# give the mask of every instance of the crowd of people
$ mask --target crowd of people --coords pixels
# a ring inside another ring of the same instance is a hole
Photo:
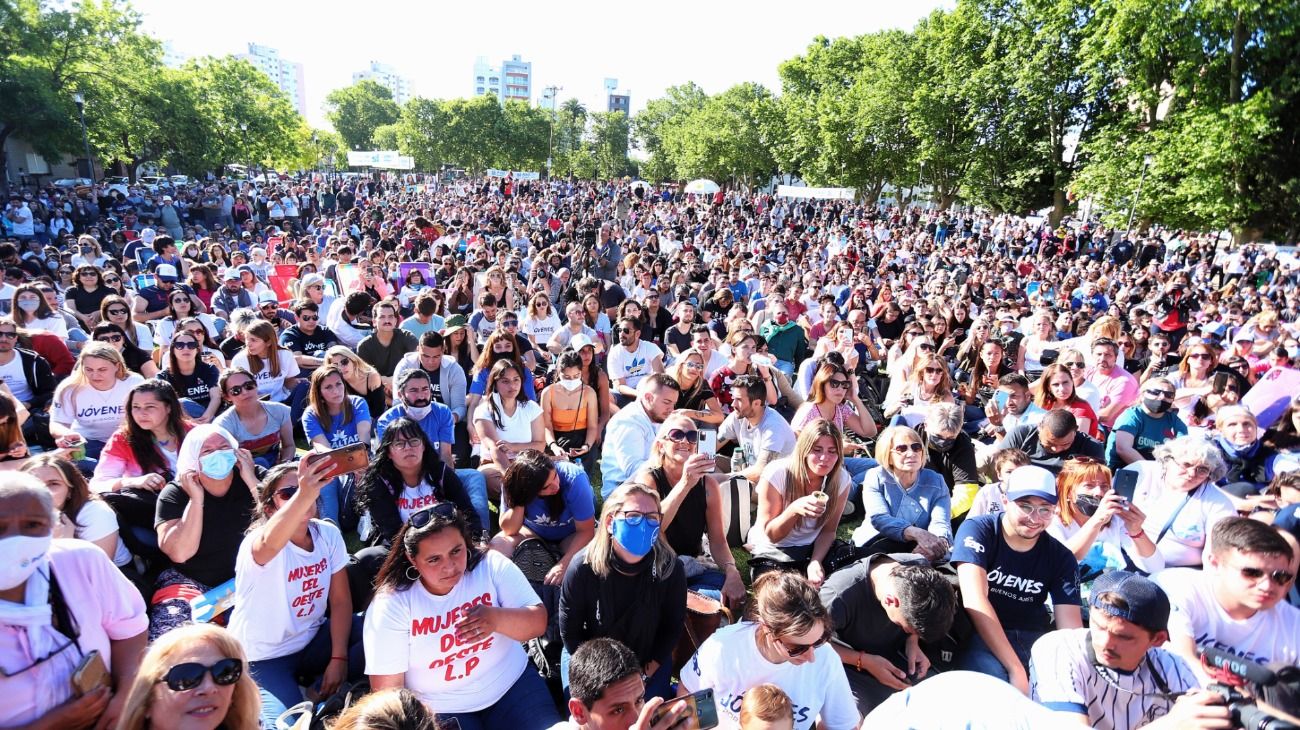
[[[0,219],[0,691],[0,728],[247,728],[329,715],[335,727],[671,729],[696,711],[728,728],[987,727],[1228,728],[1241,713],[1210,687],[1225,677],[1199,656],[1206,646],[1279,671],[1285,681],[1256,698],[1275,718],[1296,712],[1300,655],[1300,395],[1300,267],[1282,251],[1169,229],[1130,235],[1092,222],[786,198],[741,189],[700,196],[641,182],[311,175],[258,181],[221,179],[174,187],[100,185],[15,192]]]

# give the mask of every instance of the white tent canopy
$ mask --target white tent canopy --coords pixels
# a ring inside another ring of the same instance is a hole
[[[683,192],[690,194],[712,194],[717,192],[721,189],[718,184],[708,179],[696,179],[687,183]]]
[[[777,190],[777,196],[781,197],[805,199],[820,199],[853,200],[857,191],[853,188],[809,187],[802,186],[780,185]]]

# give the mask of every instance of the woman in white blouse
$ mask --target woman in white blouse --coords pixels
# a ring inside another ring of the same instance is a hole
[[[523,390],[523,372],[513,360],[503,359],[494,364],[490,370],[485,390],[490,396],[477,405],[474,414],[474,426],[477,431],[482,449],[480,470],[486,478],[490,496],[496,500],[500,495],[503,475],[519,452],[528,449],[545,450],[544,424],[541,407],[528,399]]]
[[[1142,527],[1156,545],[1167,567],[1201,567],[1203,553],[1214,525],[1224,518],[1237,515],[1229,497],[1214,484],[1226,474],[1227,468],[1218,449],[1212,442],[1196,436],[1185,436],[1164,443],[1154,449],[1152,461],[1139,461],[1124,468],[1139,473],[1133,502],[1147,515]]]

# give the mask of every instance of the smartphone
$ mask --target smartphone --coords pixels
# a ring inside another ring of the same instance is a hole
[[[678,703],[686,703],[690,708],[679,722],[673,726],[673,730],[706,730],[718,726],[718,719],[713,690],[707,688],[686,696],[664,702],[656,711],[652,723],[656,723]]]
[[[994,395],[994,402],[998,410],[1002,411],[1006,410],[1010,395],[1010,392],[999,390]]]
[[[359,443],[333,449],[329,451],[312,453],[303,457],[304,464],[309,465],[319,460],[326,459],[333,462],[333,467],[329,472],[334,476],[364,470],[369,466],[369,453],[366,445]]]
[[[1112,491],[1129,502],[1133,502],[1138,474],[1135,470],[1121,469],[1116,472],[1112,484]]]
[[[712,471],[716,471],[716,462],[718,433],[716,429],[710,428],[698,428],[699,439],[697,453],[709,456],[713,460],[714,468]]]
[[[74,689],[78,696],[82,696],[101,687],[108,687],[111,683],[109,672],[98,650],[93,650],[83,656],[73,673],[71,681]]]

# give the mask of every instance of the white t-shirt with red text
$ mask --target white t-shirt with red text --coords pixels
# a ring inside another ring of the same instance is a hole
[[[412,486],[404,484],[402,490],[398,496],[397,505],[399,515],[403,523],[407,522],[412,514],[432,506],[440,501],[435,495],[434,489],[427,480],[422,480],[419,484]]]
[[[454,589],[443,597],[432,594],[418,581],[405,590],[382,590],[377,593],[365,617],[364,640],[367,675],[405,675],[404,685],[436,713],[461,713],[481,711],[499,701],[525,671],[533,671],[521,643],[497,632],[480,641],[456,640],[456,624],[467,609],[480,604],[506,608],[520,608],[540,604],[540,600],[518,567],[496,551],[487,551],[475,569],[464,574]]]
[[[252,532],[242,541],[236,560],[235,603],[228,629],[242,642],[250,662],[286,656],[302,650],[311,640],[325,621],[332,575],[346,568],[348,557],[345,543],[339,528],[329,522],[313,519],[308,526],[313,548],[310,552],[290,543],[265,565],[258,565],[252,554],[252,545],[263,527]]]

